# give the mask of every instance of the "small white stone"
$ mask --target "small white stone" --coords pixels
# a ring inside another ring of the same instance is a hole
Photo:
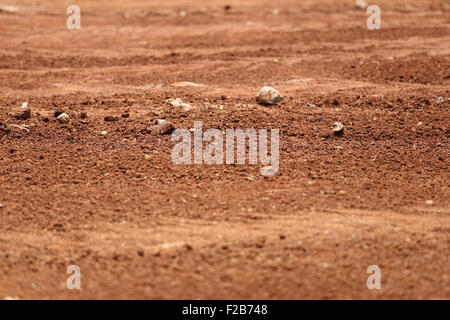
[[[183,81],[181,82],[177,82],[173,84],[174,86],[181,87],[204,87],[205,85],[187,81]]]
[[[153,254],[159,255],[164,253],[165,252],[171,252],[181,250],[192,250],[192,246],[183,241],[175,241],[177,242],[165,243],[158,245],[152,247]]]
[[[333,131],[335,135],[342,135],[344,132],[344,125],[340,122],[335,122],[334,125]]]
[[[21,108],[26,109],[28,107],[28,103],[26,102],[24,102],[21,106]]]
[[[175,98],[177,99],[169,99],[166,101],[172,105],[172,106],[181,107],[184,102],[179,98]]]
[[[260,169],[260,171],[261,175],[266,176],[272,176],[276,174],[279,171],[271,166],[266,166]]]
[[[61,113],[57,118],[57,121],[60,123],[69,123],[70,121],[70,120],[69,116],[65,113]]]
[[[186,103],[182,100],[179,98],[175,98],[177,99],[168,99],[167,102],[171,104],[173,106],[177,107],[181,107],[186,111],[188,111],[192,109],[192,106],[190,104]]]
[[[10,12],[17,12],[21,9],[17,6],[9,5],[0,5],[0,13],[1,11]]]
[[[443,102],[443,98],[441,95],[439,98],[438,96],[437,103],[440,104]]]
[[[182,9],[179,13],[179,15],[184,17],[185,16],[187,15],[187,11],[183,10]]]
[[[107,134],[107,131],[102,131],[100,134],[104,136]]]
[[[355,3],[355,7],[361,9],[366,9],[368,6],[367,2],[363,0],[356,0]]]
[[[433,200],[427,200],[426,203],[428,205],[432,205],[433,204]]]
[[[275,89],[271,87],[265,86],[259,91],[259,92],[257,96],[256,97],[256,101],[261,104],[268,105],[275,105],[282,101],[283,99],[282,95]]]

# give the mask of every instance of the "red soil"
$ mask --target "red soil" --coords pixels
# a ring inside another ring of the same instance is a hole
[[[343,299],[419,299],[450,298],[450,191],[449,187],[450,9],[445,1],[380,1],[382,30],[367,30],[365,10],[355,9],[352,1],[165,1],[76,1],[81,8],[82,30],[67,30],[65,9],[73,2],[36,1],[17,1],[19,12],[0,12],[0,298],[150,298]],[[159,118],[170,120],[177,128],[190,128],[200,119],[204,128],[280,128],[280,171],[270,178],[259,175],[260,165],[173,165],[170,136],[141,133],[150,123]],[[286,98],[275,108],[255,104],[255,95],[264,84],[277,88]],[[68,290],[65,286],[69,264],[81,266],[82,290]],[[366,286],[368,265],[380,265],[382,290],[369,290]],[[32,111],[30,119],[18,120],[11,116],[27,100]],[[168,105],[165,100],[179,97],[194,107],[190,112]],[[61,109],[71,117],[71,124],[59,125],[52,114]],[[340,121],[346,126],[343,137],[332,136],[333,122]],[[27,124],[30,132],[5,129],[10,124]],[[103,121],[106,116],[119,117],[117,121]],[[187,86],[185,80],[204,86]]]

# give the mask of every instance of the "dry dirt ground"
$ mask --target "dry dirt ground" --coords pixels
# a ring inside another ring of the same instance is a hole
[[[450,97],[450,3],[446,1],[379,1],[382,30],[367,30],[365,10],[356,9],[353,1],[271,1],[261,0],[239,1],[76,1],[81,9],[81,30],[66,29],[67,8],[73,1],[10,1],[0,14],[0,298],[41,299],[141,298],[162,299],[352,299],[450,299],[449,115]],[[141,132],[155,119],[168,119],[178,128],[191,128],[200,119],[204,128],[280,129],[280,171],[273,177],[262,177],[259,172],[261,165],[173,165],[171,135],[154,135]],[[275,108],[256,105],[254,96],[264,84],[277,88],[286,98]],[[76,264],[81,270],[81,290],[66,289],[67,266]],[[381,290],[369,290],[366,285],[368,265],[381,267]],[[167,104],[168,98],[180,98],[194,107],[189,111]],[[61,109],[72,118],[69,124],[57,124],[53,113]],[[27,101],[32,111],[29,120],[13,117]],[[334,121],[344,123],[345,134],[337,138],[331,134]],[[104,121],[106,116],[119,117],[113,121]]]

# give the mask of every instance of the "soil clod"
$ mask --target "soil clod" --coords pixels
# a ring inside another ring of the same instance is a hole
[[[28,106],[28,102],[24,102],[21,106],[19,111],[13,115],[14,118],[18,120],[26,120],[30,118],[31,118],[31,110]]]
[[[119,120],[120,119],[116,116],[106,116],[105,118],[104,116],[104,121],[107,122],[114,122]]]
[[[172,133],[174,131],[174,127],[172,123],[166,120],[162,119],[157,119],[154,124],[154,125],[147,127],[146,131],[147,133],[163,135]]]

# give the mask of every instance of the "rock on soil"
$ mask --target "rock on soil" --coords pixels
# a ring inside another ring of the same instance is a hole
[[[155,246],[151,248],[151,254],[154,255],[159,256],[165,253],[173,253],[177,251],[183,250],[187,250],[188,251],[193,250],[193,247],[189,244],[183,241],[175,241],[177,242],[164,243],[160,245]]]
[[[114,122],[119,120],[119,117],[115,116],[106,116],[104,119],[105,122]]]
[[[69,123],[70,121],[70,120],[69,116],[65,113],[61,113],[57,118],[57,120],[58,122],[63,124],[65,123]]]
[[[24,110],[23,110],[19,113],[15,115],[15,118],[19,120],[26,120],[30,118],[31,118],[31,111],[30,109],[26,109]]]
[[[11,5],[0,5],[0,12],[5,11],[3,12],[8,12],[13,13],[17,12],[21,9],[17,6]]]
[[[28,103],[24,102],[21,106],[20,111],[19,111],[15,114],[12,116],[18,120],[26,120],[30,118],[31,118],[31,110],[28,106]]]
[[[204,87],[205,85],[192,82],[187,81],[183,81],[181,82],[177,82],[173,84],[174,86],[181,87]]]
[[[192,107],[190,104],[186,103],[182,100],[179,98],[175,99],[168,99],[167,102],[171,104],[173,106],[177,107],[181,107],[186,111],[188,111],[193,108]]]
[[[334,126],[333,131],[334,135],[338,135],[338,136],[343,134],[344,132],[344,127],[342,123],[340,122],[335,122],[333,126]]]
[[[163,135],[164,134],[169,134],[173,132],[175,128],[174,127],[172,123],[166,120],[162,119],[159,119],[155,121],[154,125],[147,127],[146,131],[147,133]]]
[[[259,92],[256,98],[257,103],[265,105],[275,105],[279,103],[279,102],[283,100],[283,98],[279,92],[275,89],[271,87],[265,86],[259,91]]]
[[[266,176],[272,176],[276,174],[278,170],[276,170],[271,166],[266,166],[260,169],[260,171],[261,175]]]
[[[6,131],[8,132],[20,134],[23,133],[29,133],[30,131],[30,130],[27,125],[11,124],[9,124]]]
[[[57,118],[58,118],[58,116],[64,113],[64,111],[59,109],[54,112],[54,117]]]
[[[368,6],[367,2],[363,0],[356,0],[355,3],[355,7],[359,9],[366,9]]]

